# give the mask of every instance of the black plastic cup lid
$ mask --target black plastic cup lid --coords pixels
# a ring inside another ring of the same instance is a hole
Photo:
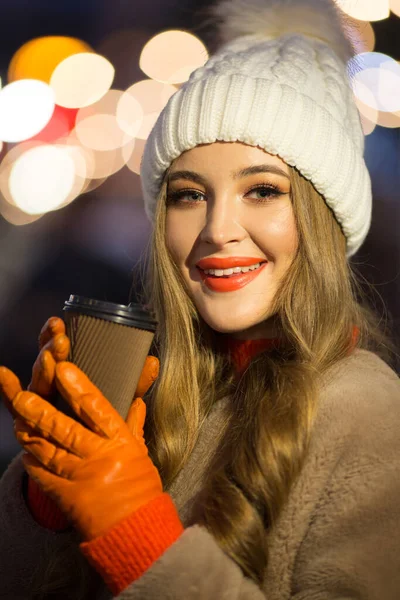
[[[63,308],[64,311],[78,313],[110,321],[115,323],[155,332],[157,327],[158,323],[153,317],[151,312],[143,308],[143,306],[137,303],[131,303],[127,305],[118,304],[84,297],[76,295],[70,295],[69,300],[66,301]]]

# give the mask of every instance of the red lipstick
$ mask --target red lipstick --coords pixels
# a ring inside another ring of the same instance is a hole
[[[264,259],[259,257],[208,257],[210,258],[205,258],[199,261],[196,266],[203,270],[210,269],[225,269],[244,266],[250,266],[259,263],[268,262]]]
[[[260,267],[252,271],[245,273],[240,273],[227,276],[217,276],[206,274],[200,267],[199,271],[201,279],[210,290],[218,292],[229,292],[237,290],[247,285],[251,282],[266,268],[268,263],[264,262]],[[244,265],[243,262],[239,266],[250,266],[248,265]],[[249,264],[256,264],[254,261]],[[223,268],[230,268],[229,266]]]

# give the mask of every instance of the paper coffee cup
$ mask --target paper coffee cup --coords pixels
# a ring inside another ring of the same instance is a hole
[[[71,346],[68,360],[77,365],[100,390],[125,421],[134,396],[135,392],[158,325],[152,314],[137,303],[126,305],[116,304],[75,295],[71,295],[63,308],[66,330]],[[78,420],[76,414],[60,395],[55,403],[58,409]]]

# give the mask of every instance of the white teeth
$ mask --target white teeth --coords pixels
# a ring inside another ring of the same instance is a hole
[[[260,267],[261,263],[257,263],[257,264],[247,267],[238,267],[226,269],[222,270],[223,269],[210,269],[204,270],[205,274],[210,274],[216,276],[228,276],[234,274],[240,273],[241,272],[246,273],[250,271],[254,270]]]

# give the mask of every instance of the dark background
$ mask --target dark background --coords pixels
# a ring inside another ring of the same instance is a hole
[[[0,217],[0,362],[16,372],[25,386],[29,383],[31,368],[37,354],[37,340],[40,329],[49,316],[60,315],[64,301],[73,293],[125,304],[129,302],[133,267],[139,263],[150,233],[150,225],[145,216],[138,177],[125,167],[94,191],[83,195],[64,209],[50,213],[30,225],[13,226]],[[112,88],[123,89],[146,77],[138,67],[139,56],[144,43],[154,35],[166,29],[186,29],[198,35],[212,53],[214,39],[212,29],[203,26],[205,2],[186,0],[135,0],[67,0],[1,0],[2,32],[0,38],[0,75],[4,86],[7,81],[7,69],[13,54],[28,40],[45,35],[67,35],[82,39],[110,60],[117,70]],[[400,288],[399,277],[400,255],[399,231],[400,219],[400,146],[399,129],[376,128],[366,139],[366,159],[373,182],[374,200],[372,225],[367,239],[360,250],[351,260],[361,274],[377,288],[371,300],[384,319],[386,308],[393,319],[395,335],[400,335]],[[400,61],[400,19],[392,14],[390,19],[373,24],[377,39],[375,51],[386,53]],[[0,404],[0,474],[20,448],[13,436],[12,419]]]

